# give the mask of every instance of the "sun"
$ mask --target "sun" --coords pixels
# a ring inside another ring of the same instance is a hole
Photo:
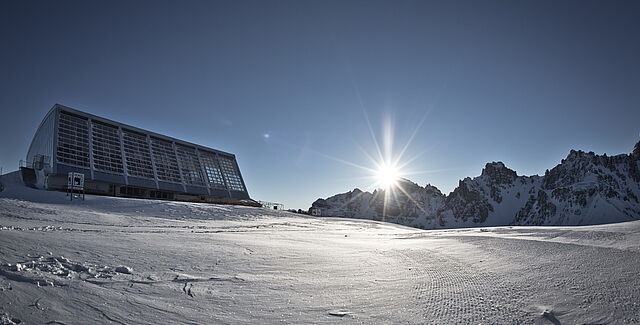
[[[400,176],[400,173],[397,167],[389,164],[383,164],[377,167],[376,173],[377,183],[384,189],[388,189],[396,185],[398,180]]]

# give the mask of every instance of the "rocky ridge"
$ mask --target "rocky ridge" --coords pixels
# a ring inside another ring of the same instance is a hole
[[[640,141],[630,153],[610,156],[575,150],[571,150],[567,157],[543,175],[521,176],[501,162],[487,163],[479,177],[461,179],[456,187],[448,196],[429,183],[424,188],[406,179],[401,179],[395,189],[387,191],[379,189],[371,193],[356,189],[324,199],[318,199],[312,204],[312,208],[318,208],[323,216],[358,218],[381,220],[427,229],[478,226],[521,225],[581,225],[628,221],[640,219]]]

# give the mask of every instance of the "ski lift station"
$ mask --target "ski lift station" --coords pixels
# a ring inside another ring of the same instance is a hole
[[[259,205],[250,198],[238,166],[235,155],[145,130],[56,104],[47,114],[37,130],[28,151],[25,163],[21,163],[21,174],[25,183],[34,187],[52,190],[66,190],[68,173],[73,172],[84,174],[86,193],[143,198],[255,205]]]

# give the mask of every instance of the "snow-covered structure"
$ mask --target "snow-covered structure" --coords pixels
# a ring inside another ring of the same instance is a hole
[[[37,130],[27,154],[26,163],[23,169],[23,181],[39,188],[58,190],[67,188],[67,172],[78,172],[85,174],[85,188],[88,193],[147,198],[210,201],[219,202],[248,200],[249,196],[234,154],[191,143],[110,120],[61,105],[56,103],[47,114]]]

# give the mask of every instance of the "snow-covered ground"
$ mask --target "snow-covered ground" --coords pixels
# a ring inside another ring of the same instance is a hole
[[[88,324],[95,323],[140,324],[356,323],[503,324],[640,324],[640,222],[578,227],[506,227],[439,230],[426,231],[368,220],[335,218],[317,218],[256,208],[90,196],[84,201],[68,201],[65,193],[36,190],[21,186],[16,174],[4,175],[5,190],[0,195],[0,324]]]

